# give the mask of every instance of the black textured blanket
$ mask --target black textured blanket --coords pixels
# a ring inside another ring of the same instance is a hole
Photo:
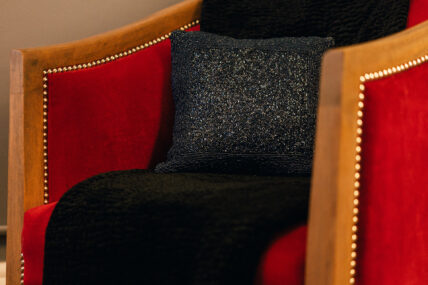
[[[292,226],[304,222],[306,218],[309,192],[309,178],[262,177],[237,175],[205,174],[156,174],[140,170],[107,173],[93,177],[75,186],[63,196],[54,210],[46,232],[44,275],[44,285],[57,284],[169,284],[187,284],[191,285],[216,284],[253,284],[260,258],[272,240],[282,234]]]
[[[258,0],[203,0],[201,23],[201,30],[218,34],[239,38],[297,37],[309,36],[333,37],[337,46],[355,44],[383,37],[402,30],[406,27],[409,4],[409,0]]]

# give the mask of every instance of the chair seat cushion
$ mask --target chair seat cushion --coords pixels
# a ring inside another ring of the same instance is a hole
[[[53,211],[46,232],[43,284],[250,284],[254,284],[260,266],[266,270],[260,263],[262,258],[273,259],[264,253],[272,242],[294,227],[306,222],[310,179],[306,178],[266,177],[235,175],[205,174],[157,174],[141,170],[113,172],[96,176],[75,186],[62,197]],[[304,251],[304,243],[290,250],[290,255],[301,265],[291,266],[301,276]],[[293,280],[303,280],[295,275]]]

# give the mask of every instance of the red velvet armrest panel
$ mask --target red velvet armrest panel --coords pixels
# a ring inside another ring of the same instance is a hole
[[[41,285],[43,280],[44,251],[45,245],[45,234],[48,223],[57,202],[33,208],[27,211],[24,216],[24,219],[22,235],[22,251],[24,258],[24,285]]]
[[[404,284],[411,285],[428,284],[428,125],[428,63],[426,62],[418,66],[397,74],[365,83],[361,174],[359,235],[357,269],[357,284],[370,285]]]
[[[72,71],[48,74],[48,176],[49,202],[56,201],[73,185],[96,174],[109,171],[138,168],[143,169],[150,168],[163,159],[170,145],[173,120],[173,104],[170,83],[171,60],[170,47],[170,40],[166,39],[154,45],[129,55],[104,64]],[[195,26],[192,30],[198,30],[200,26]]]

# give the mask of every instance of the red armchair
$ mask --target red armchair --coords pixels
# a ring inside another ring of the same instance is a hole
[[[417,25],[428,17],[428,3],[423,0],[414,0],[410,10],[408,30],[386,38],[364,44],[328,51],[323,61],[308,239],[305,247],[306,227],[299,228],[272,245],[262,265],[262,284],[282,284],[280,280],[290,280],[296,284],[303,283],[303,266],[306,261],[305,284],[424,284],[428,281],[426,245],[428,241],[426,180],[428,153],[428,22]],[[7,265],[7,284],[38,284],[42,283],[44,234],[50,215],[61,195],[74,184],[101,172],[135,168],[150,168],[163,159],[171,141],[173,107],[169,82],[170,64],[169,33],[176,29],[197,30],[201,0],[189,0],[162,11],[142,21],[120,29],[76,42],[48,47],[12,51],[11,61],[10,139]],[[276,253],[294,248],[294,254],[287,256]],[[289,274],[285,270],[286,264],[295,271]]]

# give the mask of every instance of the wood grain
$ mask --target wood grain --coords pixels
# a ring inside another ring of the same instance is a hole
[[[86,63],[122,52],[155,39],[192,22],[199,19],[202,0],[188,0],[161,11],[143,20],[116,30],[74,42],[45,47],[16,50],[12,51],[10,66],[11,81],[10,86],[10,113],[8,207],[7,265],[7,285],[13,285],[20,284],[20,269],[21,235],[23,220],[23,213],[30,208],[43,204],[43,115],[42,111],[43,85],[43,71],[47,69]]]
[[[324,56],[322,69],[314,164],[312,183],[306,268],[306,285],[340,285],[349,284],[350,274],[352,222],[353,211],[353,192],[357,119],[357,106],[360,80],[360,76],[366,73],[374,72],[398,65],[428,54],[428,21],[410,29],[382,39],[362,44],[331,50]]]

